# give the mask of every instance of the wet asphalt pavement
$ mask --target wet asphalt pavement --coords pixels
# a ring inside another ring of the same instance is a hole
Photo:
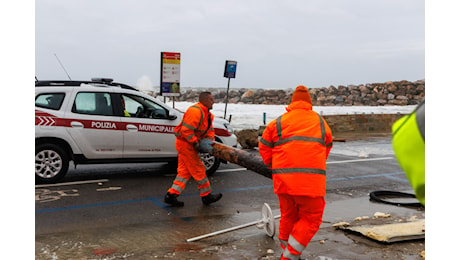
[[[264,203],[269,204],[275,216],[279,214],[277,197],[273,193],[271,180],[233,164],[223,164],[215,175],[210,178],[213,191],[223,193],[222,200],[209,206],[202,205],[194,182],[190,181],[180,200],[185,202],[184,208],[170,208],[161,201],[175,176],[175,171],[162,164],[138,164],[128,165],[78,166],[59,185],[45,186],[36,186],[35,219],[35,259],[279,259],[281,253],[276,232],[274,238],[267,236],[264,230],[251,226],[192,242],[185,240],[201,235],[256,221],[261,219],[261,208]],[[382,137],[336,143],[328,160],[326,207],[321,228],[303,253],[302,258],[311,259],[422,259],[421,255],[425,248],[425,240],[413,240],[389,244],[380,243],[358,234],[336,229],[333,224],[344,220],[352,225],[398,223],[425,218],[424,209],[393,206],[369,201],[368,193],[377,190],[413,192],[391,151],[391,137]],[[375,212],[388,213],[390,217],[382,219],[372,219]],[[355,221],[355,217],[370,216],[368,220]],[[275,219],[277,227],[279,219]]]

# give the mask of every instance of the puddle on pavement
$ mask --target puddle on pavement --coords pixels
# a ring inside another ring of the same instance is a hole
[[[244,224],[256,221],[261,217],[260,212],[256,211],[237,213],[230,217],[221,215],[205,216],[201,215],[189,217],[172,217],[166,220],[149,223],[114,227],[110,228],[82,230],[69,233],[61,233],[36,236],[35,255],[37,260],[54,259],[77,260],[88,259],[198,259],[202,260],[213,259],[262,259],[266,260],[279,259],[281,252],[275,234],[275,239],[268,237],[264,231],[251,226],[234,231],[188,243],[186,239]],[[322,228],[303,254],[309,259],[322,259],[321,254],[330,257],[325,259],[366,259],[370,256],[376,257],[371,259],[381,259],[382,253],[389,259],[413,259],[424,247],[424,243],[399,243],[390,246],[375,244],[365,247],[363,241],[357,242],[342,232],[338,232],[329,223],[328,227]],[[395,221],[402,216],[410,217],[414,215],[424,214],[423,212],[411,210],[403,210],[397,207],[391,206],[398,209],[391,221]],[[353,199],[345,203],[339,202],[335,206],[343,210],[351,203],[378,205],[376,204]],[[355,212],[347,219],[352,221],[354,217],[361,216],[362,212]],[[371,212],[375,212],[375,208],[370,206]],[[333,217],[329,215],[324,220]],[[386,208],[389,206],[381,205]]]
[[[222,253],[222,245],[242,238],[229,232],[220,235],[193,242],[186,242],[186,239],[209,233],[252,222],[260,218],[260,213],[253,212],[251,213],[243,213],[230,217],[223,217],[219,215],[205,217],[201,216],[186,218],[176,218],[161,222],[146,224],[140,224],[100,229],[79,230],[75,232],[41,235],[36,236],[35,255],[37,260],[47,259],[152,259],[175,258],[179,255],[200,254],[198,256],[218,254]],[[245,232],[252,234],[260,234],[261,237],[266,236],[263,230],[259,230],[254,226],[248,226],[246,231],[232,231],[244,236]]]

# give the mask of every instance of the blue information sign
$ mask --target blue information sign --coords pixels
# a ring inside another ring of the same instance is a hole
[[[236,74],[237,61],[231,61],[227,60],[225,64],[225,66],[224,77],[229,78],[235,78]]]

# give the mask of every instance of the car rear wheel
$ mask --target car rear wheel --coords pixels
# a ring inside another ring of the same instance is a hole
[[[36,151],[35,162],[35,170],[36,182],[43,183],[51,183],[56,181],[64,177],[67,172],[69,165],[69,161],[67,153],[63,149],[58,146],[54,144],[41,144],[36,146],[35,153]]]

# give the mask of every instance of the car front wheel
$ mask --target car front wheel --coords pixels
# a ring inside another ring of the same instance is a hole
[[[220,159],[209,153],[200,153],[200,157],[206,169],[206,172],[207,176],[212,176],[220,166]]]
[[[36,151],[35,162],[35,171],[36,181],[40,183],[51,183],[56,181],[62,178],[67,172],[69,165],[69,161],[67,153],[63,149],[58,146],[54,144],[41,144],[36,146],[35,153]]]

